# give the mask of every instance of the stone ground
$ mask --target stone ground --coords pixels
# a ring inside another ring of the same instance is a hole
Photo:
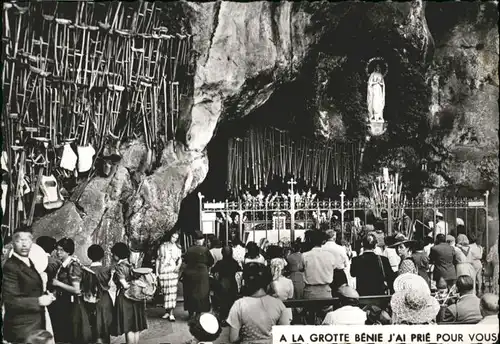
[[[148,329],[142,332],[140,339],[141,344],[164,344],[168,343],[177,344],[181,344],[193,338],[192,337],[189,332],[187,323],[188,313],[184,311],[182,302],[178,304],[174,312],[176,319],[174,323],[160,317],[164,314],[164,310],[160,306],[156,307],[149,306],[147,310],[148,325]],[[229,343],[229,331],[228,327],[224,327],[220,337],[214,343],[222,344],[223,343]],[[122,336],[112,338],[111,344],[118,344],[125,343],[125,338]]]

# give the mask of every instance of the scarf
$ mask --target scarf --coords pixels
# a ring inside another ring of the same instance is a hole
[[[287,264],[285,260],[282,258],[273,258],[271,261],[270,265],[273,278],[273,281],[276,281],[282,274],[283,269],[284,269]]]

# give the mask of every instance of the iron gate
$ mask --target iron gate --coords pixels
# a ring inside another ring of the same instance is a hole
[[[490,240],[488,236],[488,191],[482,199],[474,198],[434,199],[430,200],[420,199],[413,199],[405,202],[404,206],[398,205],[393,206],[389,201],[384,204],[375,205],[368,200],[358,199],[346,200],[343,191],[339,196],[340,200],[312,200],[299,197],[292,190],[288,196],[279,196],[273,199],[259,199],[217,202],[203,202],[204,196],[199,193],[200,227],[206,233],[211,232],[218,237],[228,241],[230,228],[234,228],[243,242],[253,241],[257,242],[265,238],[271,242],[292,241],[302,236],[307,229],[317,228],[321,222],[317,216],[325,216],[326,220],[338,224],[341,229],[341,235],[343,240],[349,226],[353,225],[354,219],[358,218],[366,224],[371,212],[386,212],[389,234],[401,227],[404,222],[403,214],[410,218],[413,230],[418,223],[425,227],[430,222],[437,223],[436,212],[441,212],[448,227],[449,232],[456,229],[456,218],[463,219],[466,234],[475,233],[480,243],[489,249]]]

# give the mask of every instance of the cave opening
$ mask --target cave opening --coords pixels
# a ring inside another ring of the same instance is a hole
[[[403,176],[404,188],[412,195],[418,194],[428,182],[430,171],[421,169],[421,162],[432,148],[428,138],[430,131],[427,115],[430,99],[430,90],[425,79],[425,69],[413,60],[411,48],[396,30],[369,20],[360,20],[358,11],[353,11],[311,51],[298,78],[292,82],[280,86],[266,103],[245,117],[221,121],[207,148],[209,160],[209,172],[203,183],[183,201],[179,218],[180,224],[186,221],[192,223],[186,227],[197,228],[199,223],[199,208],[198,191],[205,196],[204,201],[221,201],[229,198],[226,184],[228,177],[228,139],[244,135],[251,126],[273,127],[290,132],[294,136],[303,136],[318,140],[316,118],[317,112],[324,104],[331,105],[335,116],[340,117],[345,130],[341,137],[331,137],[332,140],[359,142],[364,140],[367,134],[366,118],[367,114],[366,96],[368,77],[365,64],[373,57],[382,57],[388,65],[388,72],[385,77],[386,93],[384,117],[388,124],[387,131],[381,136],[372,138],[366,147],[355,188],[347,192],[347,197],[355,197],[366,192],[383,166],[393,171],[400,171]],[[318,87],[318,68],[320,57],[337,61],[327,68],[328,86],[321,91]],[[264,191],[275,191],[286,193],[289,187],[286,183],[288,176],[271,182]],[[323,198],[337,199],[343,188],[331,188],[324,193]],[[298,184],[297,190],[308,186]],[[193,216],[194,208],[197,214]]]

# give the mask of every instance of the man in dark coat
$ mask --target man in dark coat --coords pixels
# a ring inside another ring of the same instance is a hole
[[[356,278],[357,291],[360,296],[377,295],[384,295],[388,289],[392,294],[393,290],[393,283],[396,275],[392,269],[387,257],[378,255],[374,251],[374,250],[378,243],[376,237],[372,234],[367,234],[362,243],[363,247],[363,253],[361,256],[353,258],[350,271],[352,277]]]
[[[14,232],[13,239],[13,251],[12,256],[5,263],[3,267],[2,296],[5,308],[4,325],[3,333],[5,341],[16,343],[24,343],[29,335],[38,330],[45,329],[45,318],[44,307],[48,306],[54,299],[48,295],[44,295],[42,279],[39,274],[35,269],[33,262],[28,258],[32,243],[32,235],[29,228],[24,227]]]
[[[449,288],[454,285],[457,278],[455,265],[457,263],[455,249],[446,242],[446,238],[444,234],[438,234],[436,237],[436,244],[431,248],[429,258],[431,264],[434,264],[433,280],[437,282],[442,277],[446,282]]]

